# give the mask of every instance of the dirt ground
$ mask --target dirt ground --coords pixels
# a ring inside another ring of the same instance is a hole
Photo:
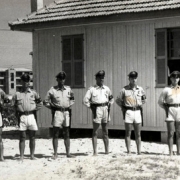
[[[26,140],[25,157],[23,162],[18,162],[19,156],[18,139],[13,137],[3,138],[4,146],[4,155],[5,161],[0,163],[0,173],[1,171],[0,180],[47,180],[54,179],[52,180],[60,179],[64,180],[89,179],[105,180],[133,179],[176,179],[180,178],[180,157],[176,156],[170,157],[168,155],[168,148],[166,144],[158,143],[142,142],[142,155],[137,155],[135,142],[131,140],[132,151],[132,155],[127,155],[124,139],[110,139],[110,151],[109,155],[104,155],[104,145],[102,139],[98,139],[98,156],[96,157],[92,156],[92,145],[91,138],[83,138],[71,139],[71,153],[77,157],[73,158],[66,158],[63,139],[59,139],[59,145],[58,150],[59,156],[57,160],[52,160],[51,158],[53,154],[52,141],[51,139],[44,139],[40,138],[36,139],[36,148],[35,152],[36,160],[30,160],[29,153],[29,140]],[[174,151],[176,151],[176,147],[174,145]]]

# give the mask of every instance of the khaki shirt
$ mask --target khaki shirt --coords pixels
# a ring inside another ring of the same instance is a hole
[[[42,100],[41,102],[40,97],[38,93],[34,90],[31,90],[30,88],[26,91],[18,92],[17,91],[14,95],[12,99],[12,105],[16,106],[17,111],[21,112],[30,111],[39,110],[43,105]],[[36,101],[37,99],[37,103]]]
[[[119,95],[116,99],[117,106],[118,104],[120,107],[124,106],[131,107],[142,106],[143,102],[142,104],[142,99],[141,99],[144,94],[145,96],[145,93],[142,87],[138,86],[135,87],[135,89],[133,89],[129,86],[131,85],[128,85],[126,86],[121,90]]]
[[[165,87],[160,95],[158,102],[159,106],[163,108],[164,108],[164,104],[180,104],[180,86],[177,86],[175,87],[171,85],[172,86],[166,87]]]
[[[6,100],[6,94],[5,93],[1,88],[0,91],[0,105],[1,107],[4,103],[5,98]]]
[[[51,107],[58,107],[56,108],[60,107],[67,108],[71,106],[75,103],[74,97],[74,93],[73,92],[69,86],[65,86],[61,89],[57,86],[53,86],[55,87],[50,87],[52,88],[48,91],[44,101],[44,105],[48,108],[51,109]]]
[[[110,87],[108,87],[104,85],[101,87],[97,85],[93,85],[95,86],[90,87],[87,92],[83,100],[83,103],[88,107],[90,107],[91,102],[93,104],[97,104],[108,103],[113,104],[114,100],[114,97],[113,99],[112,94],[109,88]]]

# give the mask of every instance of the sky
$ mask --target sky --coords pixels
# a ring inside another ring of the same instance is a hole
[[[0,0],[0,68],[7,68],[12,67],[16,68],[19,67],[28,68],[32,69],[32,56],[28,54],[33,51],[32,50],[32,33],[26,32],[11,31],[9,25],[8,27],[8,22],[11,22],[17,19],[17,18],[21,18],[26,17],[27,14],[30,14],[31,11],[30,0]],[[44,0],[44,5],[48,5],[54,1],[55,0]]]

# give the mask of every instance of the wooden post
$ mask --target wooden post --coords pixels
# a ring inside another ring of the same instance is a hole
[[[161,132],[161,142],[163,143],[167,143],[167,131],[163,132]]]

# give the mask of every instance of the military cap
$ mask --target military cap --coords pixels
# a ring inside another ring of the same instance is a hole
[[[29,74],[26,73],[22,74],[21,79],[21,80],[25,82],[29,82],[30,81],[30,77]]]
[[[67,78],[66,77],[66,73],[63,71],[59,72],[56,76],[56,78],[63,79]]]
[[[98,71],[95,75],[97,77],[104,77],[105,75],[105,71],[103,70]]]
[[[138,73],[135,71],[131,71],[128,75],[129,77],[133,77],[137,78],[138,77]]]
[[[180,78],[180,72],[178,71],[173,71],[170,75],[170,77],[179,78]]]

